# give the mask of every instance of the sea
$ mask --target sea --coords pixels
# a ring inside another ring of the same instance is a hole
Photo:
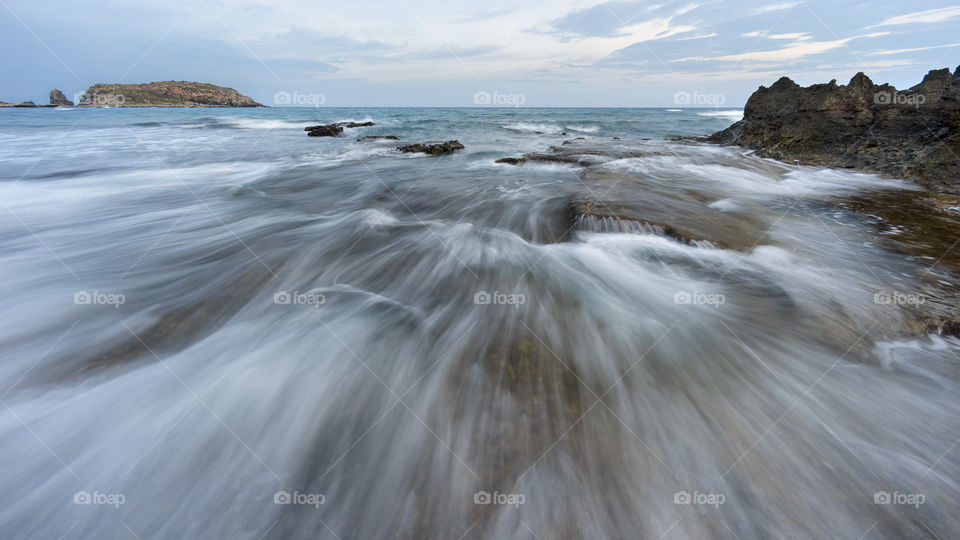
[[[951,293],[955,281],[934,259],[898,249],[878,217],[853,210],[849,199],[918,190],[906,180],[764,159],[750,151],[696,141],[741,119],[740,109],[520,108],[11,109],[0,116],[0,538],[281,539],[492,538],[496,539],[841,538],[957,537],[960,532],[960,341],[935,329],[910,327],[911,313]],[[583,155],[583,162],[531,161],[515,165],[496,160],[554,148]],[[443,157],[396,151],[400,144],[457,140],[466,148]],[[374,126],[347,129],[338,137],[307,137],[305,126],[369,120]],[[357,140],[369,135],[394,135],[398,140]]]

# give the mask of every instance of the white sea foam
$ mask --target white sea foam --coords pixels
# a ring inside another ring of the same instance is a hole
[[[695,113],[699,116],[709,117],[728,118],[742,119],[744,112],[741,110],[736,110],[732,111],[715,111],[701,112]]]
[[[501,127],[509,130],[523,132],[538,132],[548,134],[559,134],[564,130],[561,126],[553,124],[539,124],[523,122],[518,122],[516,123],[508,124]]]

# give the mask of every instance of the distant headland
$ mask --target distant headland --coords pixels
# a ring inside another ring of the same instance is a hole
[[[265,106],[233,89],[206,83],[179,81],[160,81],[141,84],[96,84],[88,88],[80,98],[76,106],[83,107],[263,107]],[[73,102],[65,97],[59,89],[50,90],[49,105],[38,105],[31,101],[18,104],[13,104],[0,101],[0,107],[43,107],[74,106]]]

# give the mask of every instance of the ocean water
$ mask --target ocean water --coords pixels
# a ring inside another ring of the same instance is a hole
[[[872,216],[853,213],[840,204],[848,196],[916,189],[906,182],[866,174],[777,163],[743,150],[669,139],[719,131],[740,117],[739,110],[585,109],[78,109],[0,110],[0,529],[2,538],[846,538],[955,537],[960,530],[956,507],[960,488],[958,340],[903,330],[916,303],[953,294],[954,279],[926,261],[893,250]],[[403,142],[459,140],[467,149],[445,157],[396,153],[394,141],[355,141],[364,135],[396,135]],[[580,149],[593,166],[559,163],[497,164],[498,158],[543,151],[579,136],[565,148]],[[333,138],[307,138],[307,125],[351,120],[377,123]]]

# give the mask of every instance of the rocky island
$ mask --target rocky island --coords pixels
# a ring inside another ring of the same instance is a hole
[[[88,88],[77,104],[82,107],[263,107],[263,105],[233,89],[206,83],[179,81],[162,81],[142,84],[96,84]]]
[[[899,90],[888,84],[876,85],[862,72],[855,75],[847,85],[836,85],[836,80],[803,88],[787,77],[780,79],[768,88],[761,86],[747,101],[742,120],[708,138],[711,142],[737,145],[754,150],[760,155],[791,163],[858,169],[913,180],[932,189],[957,193],[960,189],[960,66],[952,75],[948,69],[931,70],[919,84],[905,90]]]

